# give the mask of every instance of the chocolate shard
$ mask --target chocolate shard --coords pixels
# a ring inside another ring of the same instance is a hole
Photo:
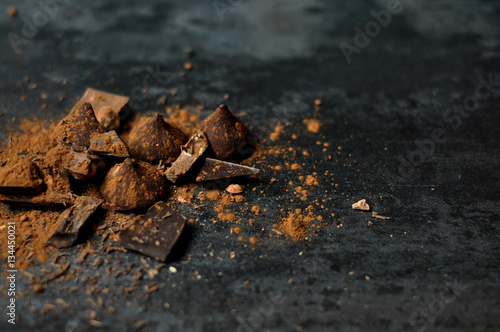
[[[84,151],[89,148],[91,135],[95,133],[105,133],[105,129],[100,125],[95,116],[94,111],[90,103],[86,102],[82,103],[78,103],[73,109],[70,114],[61,120],[52,133],[52,139],[57,143],[63,143],[72,145],[75,150],[80,151]]]
[[[83,96],[78,103],[89,102],[92,106],[96,113],[100,111],[104,107],[108,107],[122,118],[126,117],[129,111],[128,105],[130,98],[123,96],[102,91],[91,88],[87,88],[87,89]]]
[[[195,135],[192,136],[189,140],[181,149],[181,153],[177,159],[168,170],[166,174],[167,179],[174,183],[183,178],[185,174],[189,171],[195,162],[201,157],[208,147],[208,142],[206,137],[202,131],[198,131]]]
[[[197,182],[225,178],[229,178],[248,175],[253,175],[259,173],[259,170],[255,168],[241,165],[224,161],[208,158],[206,158],[203,165],[201,169],[196,177]]]
[[[181,146],[186,143],[187,139],[183,132],[179,128],[173,124],[166,122],[161,114],[156,113],[143,121],[132,130],[129,135],[127,145],[129,149],[131,156],[140,160],[155,164],[161,161],[166,164],[174,162],[181,152]]]
[[[60,216],[58,220],[59,226],[49,239],[47,244],[59,248],[66,248],[72,246],[77,240],[80,234],[80,232],[90,218],[103,202],[103,200],[85,196],[81,196],[75,200],[74,205],[65,210]]]
[[[54,195],[40,195],[32,198],[18,197],[0,197],[0,202],[7,205],[12,208],[34,209],[37,210],[54,210],[63,209],[73,204],[73,197],[69,195],[68,196]]]
[[[90,152],[103,157],[108,157],[125,158],[129,157],[129,153],[127,147],[114,130],[103,134],[96,134],[92,136],[90,143],[89,152]]]
[[[8,165],[0,168],[0,194],[15,195],[37,195],[44,191],[44,182],[41,177],[40,172],[35,163],[27,159],[22,159],[10,166]]]
[[[200,124],[201,128],[206,135],[210,145],[210,147],[214,157],[221,160],[240,159],[252,153],[253,151],[250,134],[242,122],[230,111],[226,105],[222,104],[209,116]]]
[[[186,223],[186,218],[174,210],[163,202],[158,202],[148,210],[148,212],[137,220],[133,225],[120,233],[120,238],[123,245],[127,249],[136,251],[161,261],[165,261],[179,237]]]
[[[131,211],[144,209],[149,207],[164,197],[167,191],[167,188],[165,176],[155,167],[148,163],[128,158],[122,163],[117,164],[110,169],[106,175],[100,188],[101,193],[103,197],[112,209],[123,211]]]

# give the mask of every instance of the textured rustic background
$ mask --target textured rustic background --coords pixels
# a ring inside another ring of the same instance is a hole
[[[138,111],[158,110],[157,97],[178,90],[167,102],[206,105],[205,115],[225,99],[234,112],[248,111],[242,120],[263,138],[279,120],[294,123],[277,144],[285,144],[294,133],[301,138],[292,142],[299,151],[307,149],[311,155],[299,158],[308,165],[302,173],[318,172],[320,185],[309,198],[333,197],[325,218],[332,225],[322,229],[316,237],[297,243],[268,239],[272,223],[284,215],[277,209],[275,197],[285,194],[279,205],[287,207],[285,187],[292,175],[266,170],[245,195],[248,203],[271,206],[257,218],[258,227],[243,226],[245,234],[255,233],[260,241],[251,250],[229,235],[229,224],[212,224],[213,210],[193,211],[187,205],[180,208],[188,216],[199,220],[187,230],[184,248],[166,266],[176,266],[177,274],[163,268],[155,280],[166,286],[147,298],[142,288],[125,299],[120,286],[130,286],[130,277],[109,278],[104,266],[95,271],[89,262],[82,275],[101,275],[96,285],[112,289],[104,296],[105,309],[98,309],[89,301],[82,282],[52,283],[45,292],[19,298],[20,330],[134,330],[137,322],[145,319],[149,331],[318,331],[329,330],[456,331],[496,331],[500,325],[499,188],[500,4],[492,1],[402,1],[402,12],[392,15],[390,23],[372,32],[369,44],[353,53],[349,64],[339,45],[344,42],[354,47],[355,29],[375,20],[369,12],[387,9],[386,1],[263,1],[259,0],[181,1],[2,1],[0,8],[0,138],[6,140],[6,128],[23,118],[39,117],[58,118],[67,112],[88,86],[132,96],[131,105]],[[368,215],[349,209],[353,199],[368,198],[378,211],[393,218],[367,228]],[[106,255],[113,266],[142,265],[139,254],[114,252]],[[180,77],[186,57],[184,47],[192,47],[197,53],[191,61],[198,69]],[[301,121],[314,116],[324,121],[319,134],[308,133]],[[42,315],[39,310],[60,297],[72,306]],[[498,84],[480,91],[485,99],[474,104],[477,85],[488,78]],[[317,140],[331,143],[334,160],[326,161]],[[96,311],[102,328],[88,326],[88,311]],[[438,127],[447,138],[435,144],[429,143]],[[20,13],[15,19],[5,14],[7,6],[15,5]],[[322,176],[326,170],[332,172],[339,191],[332,192],[331,177]],[[315,112],[312,101],[321,98],[324,105]],[[18,289],[28,289],[27,277],[18,281]],[[11,329],[4,316],[0,321],[0,330]],[[452,106],[470,102],[469,111]],[[79,248],[67,250],[73,261]],[[338,229],[333,221],[341,220],[345,227]],[[145,78],[156,70],[157,80]],[[106,311],[110,304],[117,310],[113,314]],[[236,259],[228,259],[231,251],[236,251]],[[38,273],[43,266],[35,266],[31,272]],[[342,153],[337,156],[335,147],[342,146]],[[68,294],[71,285],[80,289]],[[2,292],[2,306],[8,300]],[[238,213],[245,218],[247,209]],[[279,180],[270,185],[272,176]]]

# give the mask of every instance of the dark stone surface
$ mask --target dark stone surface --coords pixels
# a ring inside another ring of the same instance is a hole
[[[224,101],[224,94],[229,94],[228,104],[234,112],[248,112],[241,120],[251,125],[251,131],[265,138],[279,120],[298,124],[287,128],[280,145],[290,140],[298,151],[307,149],[311,155],[297,157],[307,165],[301,174],[318,173],[320,184],[309,196],[311,200],[329,198],[327,211],[320,212],[330,224],[309,240],[295,243],[270,239],[271,225],[284,215],[276,206],[304,207],[311,202],[285,203],[296,195],[285,192],[292,177],[288,172],[263,171],[260,182],[250,182],[245,205],[238,214],[245,219],[253,203],[269,209],[259,216],[253,228],[243,221],[244,235],[257,234],[259,244],[246,248],[229,233],[230,224],[212,223],[213,209],[190,210],[189,206],[179,207],[187,217],[199,220],[184,233],[185,248],[167,262],[179,271],[173,274],[165,267],[154,280],[165,286],[148,297],[142,287],[126,299],[120,287],[131,285],[130,277],[109,277],[105,265],[95,271],[89,258],[81,275],[101,275],[96,285],[110,288],[110,293],[88,295],[82,282],[51,283],[44,293],[26,295],[18,299],[19,330],[134,330],[136,322],[147,319],[149,331],[320,331],[327,330],[458,331],[497,331],[500,324],[500,255],[499,106],[500,85],[471,112],[449,113],[453,106],[471,100],[482,77],[500,83],[500,4],[492,1],[402,1],[403,10],[348,63],[338,45],[343,41],[352,45],[356,26],[362,28],[373,19],[369,11],[386,9],[386,1],[233,1],[234,6],[220,18],[211,1],[63,1],[52,7],[56,14],[20,43],[16,54],[7,37],[22,36],[25,21],[43,15],[38,1],[3,1],[0,14],[0,138],[6,140],[6,128],[23,118],[40,117],[58,118],[67,112],[88,86],[132,96],[132,107],[139,111],[159,110],[156,98],[175,89],[179,92],[167,102],[206,105],[204,116]],[[428,142],[437,128],[442,128],[447,137],[410,170],[400,159],[419,158],[419,142]],[[368,228],[369,215],[349,209],[353,201],[365,197],[379,212],[392,218]],[[144,265],[139,254],[113,252],[105,255],[111,266]],[[187,46],[195,48],[196,56],[190,61],[198,68],[181,78]],[[300,121],[315,116],[324,122],[319,134],[308,133]],[[62,297],[72,307],[40,314],[40,309]],[[102,328],[88,326],[88,311],[96,311]],[[6,3],[17,6],[20,14],[14,19],[5,14]],[[315,144],[317,140],[332,144],[327,153]],[[5,315],[0,322],[0,330],[12,329]],[[18,289],[29,288],[26,276],[18,280]],[[159,80],[147,79],[151,69],[160,72]],[[98,297],[104,297],[104,310],[93,305]],[[67,260],[72,261],[80,248],[71,248]],[[319,97],[324,104],[316,111],[312,102]],[[80,288],[74,293],[66,291],[71,285]],[[340,220],[344,226],[338,229],[333,221]],[[229,259],[229,252],[235,251],[237,259]],[[6,305],[7,296],[1,293],[2,305]],[[324,162],[325,153],[334,157]],[[301,138],[292,141],[292,133]]]

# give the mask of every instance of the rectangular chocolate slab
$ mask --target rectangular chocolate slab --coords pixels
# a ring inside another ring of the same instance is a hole
[[[186,218],[174,210],[163,202],[158,202],[149,209],[146,214],[142,216],[133,224],[128,228],[120,233],[120,238],[123,245],[127,249],[136,251],[161,261],[165,261],[171,250],[178,239],[186,223]]]

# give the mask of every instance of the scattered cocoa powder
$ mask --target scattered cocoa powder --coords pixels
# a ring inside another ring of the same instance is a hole
[[[313,133],[318,133],[320,129],[321,125],[320,121],[316,119],[305,119],[304,122],[306,124],[308,131],[312,132]]]
[[[316,178],[311,175],[307,175],[306,180],[306,184],[310,186],[318,185],[319,184]]]

